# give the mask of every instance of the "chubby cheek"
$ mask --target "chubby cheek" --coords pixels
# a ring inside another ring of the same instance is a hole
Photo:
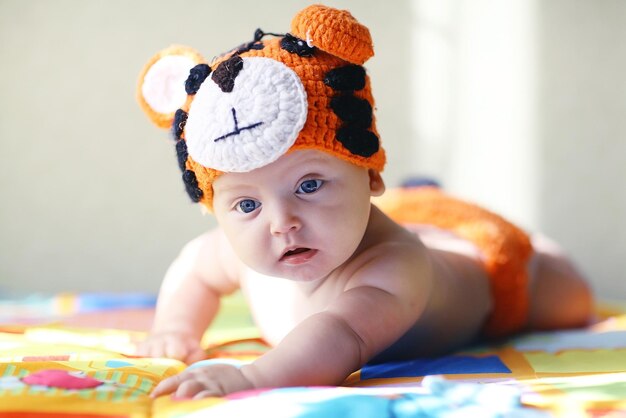
[[[266,238],[256,231],[254,227],[251,226],[235,232],[224,228],[224,231],[234,251],[242,262],[252,269],[262,273],[265,265],[271,258],[268,252],[270,245]]]
[[[327,245],[327,249],[332,249],[336,256],[340,257],[345,261],[352,255],[362,241],[369,220],[370,208],[369,204],[365,203],[348,207],[338,208],[329,212],[326,222],[322,223],[327,226],[321,232]]]
[[[244,225],[234,220],[228,212],[224,210],[219,210],[215,209],[215,214],[217,222],[238,258],[247,265],[251,267],[255,260],[262,251],[261,248],[266,248],[263,242],[259,241],[259,237],[253,225]]]

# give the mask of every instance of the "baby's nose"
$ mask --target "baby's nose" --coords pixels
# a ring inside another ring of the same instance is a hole
[[[271,234],[274,235],[286,234],[286,233],[298,231],[302,225],[301,221],[298,215],[293,211],[288,208],[277,208],[273,213],[270,225]]]

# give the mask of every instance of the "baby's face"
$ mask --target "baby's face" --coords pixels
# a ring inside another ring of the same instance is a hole
[[[382,193],[384,186],[377,174],[351,164],[325,153],[313,150],[298,150],[285,155],[269,165],[244,173],[225,173],[213,183],[214,195],[213,209],[218,222],[241,260],[251,268],[262,274],[302,281],[310,281],[323,278],[350,259],[363,238],[370,214],[370,196]]]

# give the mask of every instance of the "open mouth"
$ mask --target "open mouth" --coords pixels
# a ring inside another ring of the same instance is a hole
[[[291,264],[299,264],[308,260],[315,255],[316,251],[309,248],[300,247],[292,250],[286,251],[281,258],[281,261],[287,262]]]
[[[294,255],[301,254],[310,251],[310,249],[308,248],[295,248],[297,249],[287,251],[283,256],[283,258],[288,257]]]

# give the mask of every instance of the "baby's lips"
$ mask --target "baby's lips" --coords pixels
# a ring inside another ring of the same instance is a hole
[[[297,247],[299,248],[294,248],[296,249],[286,251],[283,255],[283,257],[297,254],[305,252],[310,250],[309,248],[303,247]]]
[[[307,247],[292,247],[292,249],[285,250],[280,258],[281,261],[293,256],[311,251],[311,249]]]
[[[285,252],[285,254],[281,257],[280,261],[289,265],[296,265],[301,264],[307,262],[311,259],[317,254],[317,250],[303,247],[300,247],[293,250]]]

